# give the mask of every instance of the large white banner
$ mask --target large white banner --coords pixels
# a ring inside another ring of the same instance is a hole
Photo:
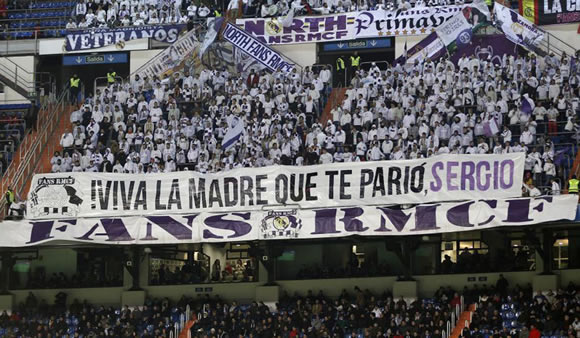
[[[196,30],[193,29],[182,36],[174,43],[169,46],[163,51],[150,60],[131,75],[138,75],[142,78],[147,75],[151,79],[156,76],[161,77],[162,74],[175,67],[182,62],[184,58],[188,57],[200,44],[197,39],[196,34]]]
[[[488,199],[474,201],[420,205],[409,208],[401,208],[397,206],[374,206],[314,209],[279,208],[268,211],[264,210],[222,213],[210,213],[206,212],[169,216],[158,216],[106,218],[30,221],[6,221],[2,223],[2,235],[0,239],[0,247],[17,247],[50,243],[74,242],[112,244],[165,244],[292,239],[335,238],[355,235],[364,236],[386,236],[419,235],[478,230],[495,227],[529,225],[560,220],[575,220],[578,199],[576,195],[563,195],[534,198]]]
[[[442,41],[447,46],[456,41],[459,37],[463,35],[468,34],[468,42],[469,42],[471,34],[472,27],[467,21],[463,13],[457,14],[445,23],[436,29],[437,34]]]
[[[496,2],[494,6],[494,11],[496,19],[496,24],[504,33],[509,40],[515,43],[523,46],[533,51],[540,48],[540,44],[544,38],[544,31],[525,18],[514,11]]]
[[[143,215],[161,215],[207,211],[237,211],[260,210],[267,206],[292,205],[306,208],[396,204],[414,204],[445,201],[470,200],[485,198],[504,198],[521,196],[525,153],[513,153],[501,155],[442,155],[430,158],[413,160],[346,163],[298,167],[294,166],[277,166],[239,169],[213,174],[202,174],[190,171],[152,174],[72,173],[44,174],[35,175],[31,184],[28,201],[28,214],[31,219],[49,219],[79,217],[101,217]]]
[[[345,40],[352,40],[360,38],[372,38],[394,36],[421,35],[428,34],[458,13],[465,9],[471,10],[475,6],[469,5],[450,5],[450,6],[415,8],[407,10],[400,10],[389,11],[385,10],[363,11],[318,16],[294,17],[292,24],[286,26],[282,24],[282,18],[261,18],[239,19],[235,22],[247,32],[253,35],[263,42],[269,44],[288,44],[322,42]]]

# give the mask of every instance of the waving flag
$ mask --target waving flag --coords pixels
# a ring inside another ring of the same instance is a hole
[[[228,130],[222,142],[222,149],[226,151],[235,145],[236,143],[241,137],[244,130],[244,123],[242,120],[238,120],[237,124]]]
[[[533,100],[533,99],[530,98],[528,94],[524,94],[522,97],[521,102],[521,110],[524,114],[529,115],[532,113],[535,108],[535,104]]]

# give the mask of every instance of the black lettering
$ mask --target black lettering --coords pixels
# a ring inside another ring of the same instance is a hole
[[[334,200],[334,177],[339,174],[337,170],[332,170],[334,171],[326,171],[325,174],[326,175],[328,176],[329,180],[328,186],[329,194],[328,198],[332,200],[333,198]]]
[[[174,204],[178,210],[182,210],[181,199],[179,184],[179,180],[177,179],[173,179],[170,194],[169,193],[168,208],[171,211]]]
[[[162,182],[161,180],[157,180],[156,187],[155,210],[167,210],[167,206],[161,203],[160,199],[161,195],[161,188]]]

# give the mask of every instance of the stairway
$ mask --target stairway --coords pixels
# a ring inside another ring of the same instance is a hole
[[[471,304],[466,311],[462,312],[454,328],[449,336],[449,338],[456,338],[460,337],[464,328],[469,328],[469,326],[471,322],[473,312],[475,312],[476,308],[476,304]]]
[[[330,94],[327,102],[322,113],[319,118],[319,123],[325,127],[328,120],[332,120],[331,110],[336,106],[341,105],[344,99],[347,89],[348,88],[344,88],[341,87],[337,88],[333,88]]]
[[[2,178],[0,188],[0,196],[3,196],[9,187],[12,187],[21,198],[26,199],[30,184],[30,181],[35,173],[45,173],[51,171],[50,159],[55,150],[60,150],[60,138],[63,132],[72,128],[70,121],[70,113],[74,108],[66,105],[68,92],[65,91],[60,97],[56,104],[49,105],[39,112],[38,123],[38,130],[28,132],[23,141],[16,152],[13,160]],[[4,210],[5,206],[5,198],[0,199],[0,220],[6,214]]]
[[[33,171],[34,174],[39,173],[50,173],[52,168],[50,161],[55,151],[58,151],[62,153],[62,146],[60,146],[60,139],[63,133],[67,131],[72,131],[72,125],[69,118],[66,119],[75,108],[71,106],[66,106],[64,113],[65,118],[61,118],[55,128],[53,133],[49,136],[42,151],[39,159]],[[30,186],[29,182],[32,178],[32,174],[30,176],[20,192],[22,197],[27,197]]]
[[[25,98],[32,101],[35,99],[36,95],[35,77],[33,73],[20,66],[8,58],[4,57],[0,59],[0,81],[6,86],[12,89]]]

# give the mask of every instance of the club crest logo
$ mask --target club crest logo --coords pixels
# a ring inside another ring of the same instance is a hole
[[[278,20],[273,19],[271,20],[266,22],[265,24],[265,28],[268,34],[271,35],[278,35],[282,34],[283,28],[281,24]]]
[[[77,217],[81,205],[83,201],[80,194],[74,186],[76,180],[70,176],[68,177],[43,177],[38,180],[36,188],[30,193],[29,206],[28,206],[30,214],[35,217],[42,217],[62,215],[73,217]]]
[[[267,215],[263,218],[261,223],[262,237],[264,239],[273,239],[296,238],[299,236],[299,232],[302,227],[302,221],[297,218],[297,209],[287,211],[269,211]]]

